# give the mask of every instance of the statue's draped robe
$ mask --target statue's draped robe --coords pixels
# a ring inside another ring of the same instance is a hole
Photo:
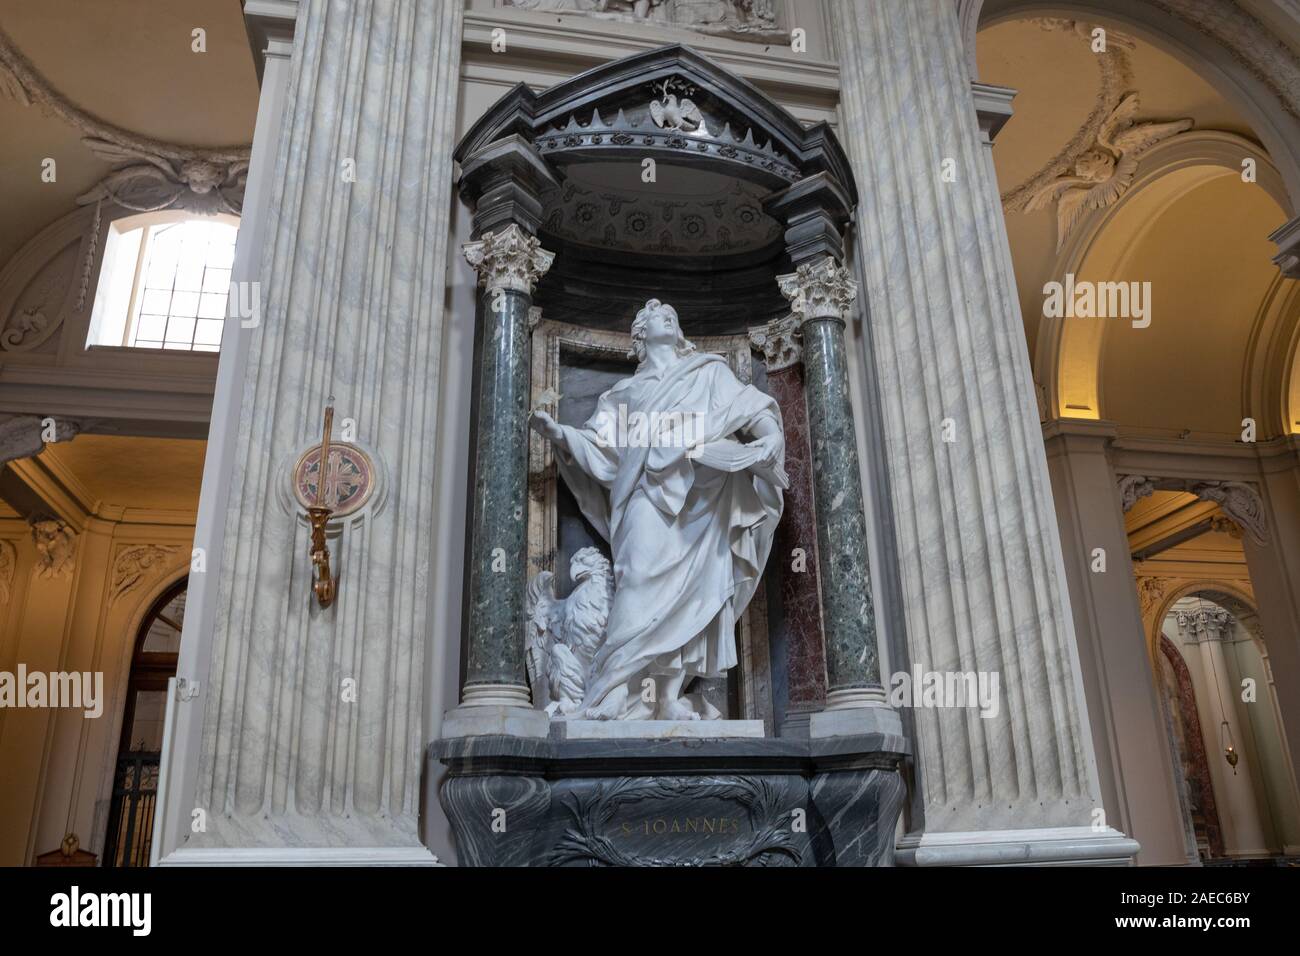
[[[583,707],[599,707],[612,692],[633,682],[627,699],[634,704],[641,692],[640,680],[649,675],[670,675],[684,668],[688,676],[718,677],[736,664],[735,625],[757,588],[783,506],[783,467],[765,468],[757,461],[760,451],[742,446],[734,437],[738,429],[750,430],[763,418],[781,428],[780,410],[770,397],[739,381],[718,355],[688,354],[661,375],[646,365],[601,396],[594,414],[582,428],[561,425],[569,451],[556,447],[559,469],[585,516],[610,545],[616,589],[605,642],[596,656]],[[620,420],[635,423],[637,413],[684,427],[658,441],[632,427],[620,434]],[[682,439],[688,440],[700,458],[692,458]]]

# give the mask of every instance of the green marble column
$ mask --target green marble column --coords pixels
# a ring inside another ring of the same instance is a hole
[[[830,256],[798,266],[797,271],[777,278],[801,326],[805,390],[813,464],[813,479],[826,659],[828,711],[883,703],[867,547],[867,533],[853,415],[850,402],[844,339],[845,314],[856,295],[856,282]]]
[[[483,291],[475,314],[482,327],[477,416],[475,488],[471,489],[472,507],[468,644],[466,681],[462,691],[462,705],[529,706],[523,638],[526,573],[528,402],[530,378],[528,313],[531,306],[533,284],[548,270],[554,255],[540,248],[538,240],[513,223],[464,246],[465,258],[478,270]]]

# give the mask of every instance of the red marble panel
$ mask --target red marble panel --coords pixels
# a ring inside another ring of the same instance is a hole
[[[790,489],[786,492],[784,513],[778,526],[771,560],[781,562],[781,595],[788,628],[789,713],[819,711],[824,705],[826,693],[825,651],[818,586],[817,559],[817,534],[814,510],[809,431],[805,400],[802,364],[767,373],[768,390],[781,408],[786,440],[786,469],[790,478]],[[802,548],[807,557],[806,571],[792,571],[793,552]]]

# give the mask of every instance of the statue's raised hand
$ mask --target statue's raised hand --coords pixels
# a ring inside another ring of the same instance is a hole
[[[529,419],[529,426],[534,430],[553,443],[563,444],[564,433],[558,423],[546,411],[538,409],[531,412]]]

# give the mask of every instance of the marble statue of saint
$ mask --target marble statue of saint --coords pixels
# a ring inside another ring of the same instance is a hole
[[[682,691],[692,677],[719,677],[737,663],[735,625],[758,586],[783,507],[784,437],[780,412],[772,398],[738,380],[722,357],[698,352],[684,337],[674,308],[652,298],[636,316],[631,332],[637,371],[602,394],[592,417],[581,428],[560,424],[544,411],[534,411],[529,424],[554,445],[560,472],[591,525],[609,542],[614,572],[614,593],[604,640],[594,656],[579,715],[595,719],[699,719],[700,711]]]

